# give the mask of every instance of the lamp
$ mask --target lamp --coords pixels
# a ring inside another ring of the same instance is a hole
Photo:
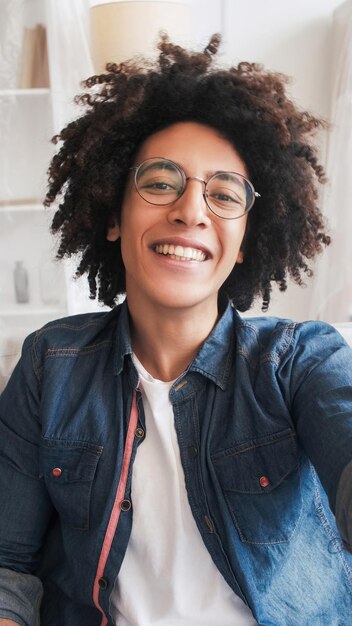
[[[103,72],[107,62],[120,62],[138,55],[153,57],[156,53],[156,46],[159,31],[166,31],[172,41],[183,46],[191,43],[191,31],[190,6],[184,2],[175,2],[147,0],[142,1],[126,0],[99,4],[91,7],[90,12],[91,40],[91,50],[94,67],[97,73]]]

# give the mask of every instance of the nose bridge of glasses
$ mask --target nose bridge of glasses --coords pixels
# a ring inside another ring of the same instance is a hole
[[[203,191],[202,192],[203,196],[205,196],[207,181],[206,181],[200,177],[194,176],[188,176],[184,178],[185,182],[185,187],[187,183],[192,180],[198,181],[198,182],[202,183],[203,187]]]
[[[202,187],[201,196],[197,194],[199,194],[199,187],[195,186],[193,191],[189,192],[193,195],[193,201],[191,202],[187,201],[182,210],[186,209],[189,214],[190,219],[199,219],[204,220],[208,210],[208,205],[206,197],[206,187],[207,181],[206,181],[200,177],[194,176],[184,176],[183,181],[184,181],[183,186],[182,192],[179,196],[179,198],[185,194],[187,188],[190,181],[194,181],[202,183]]]

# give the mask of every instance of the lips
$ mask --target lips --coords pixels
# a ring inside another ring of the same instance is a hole
[[[156,253],[172,257],[170,258],[185,261],[192,261],[192,260],[200,262],[206,260],[207,256],[204,251],[194,247],[177,244],[162,243],[155,245],[154,249]]]

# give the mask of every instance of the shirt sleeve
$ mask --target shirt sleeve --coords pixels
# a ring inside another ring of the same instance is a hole
[[[42,585],[39,579],[33,575],[16,572],[3,568],[0,571],[0,596],[1,600],[0,611],[0,618],[6,618],[15,621],[21,626],[39,626],[40,622],[40,604],[42,596]]]
[[[38,622],[39,608],[42,592],[41,581],[34,575],[40,559],[41,549],[52,512],[52,506],[43,482],[39,479],[38,454],[41,435],[41,428],[39,416],[40,394],[40,376],[33,360],[31,335],[25,342],[21,358],[0,398],[0,491],[1,495],[0,518],[0,616],[12,619],[25,626],[35,626]]]
[[[334,513],[339,531],[346,548],[352,551],[352,351],[340,334],[330,325],[318,322],[310,322],[297,325],[291,346],[293,351],[281,370],[280,375],[285,378],[289,375],[290,400],[292,413],[300,441],[316,469],[322,484],[328,496],[331,509]]]

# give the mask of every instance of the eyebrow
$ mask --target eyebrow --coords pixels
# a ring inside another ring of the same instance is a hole
[[[142,172],[146,172],[150,170],[165,169],[173,169],[176,164],[177,166],[177,164],[169,160],[162,157],[160,157],[160,160],[152,163],[147,164],[143,169],[142,167]]]
[[[226,180],[227,180],[231,179],[234,174],[240,175],[236,172],[228,171],[220,170],[222,171],[217,171],[212,174],[214,177],[214,175],[218,175],[221,179]]]

